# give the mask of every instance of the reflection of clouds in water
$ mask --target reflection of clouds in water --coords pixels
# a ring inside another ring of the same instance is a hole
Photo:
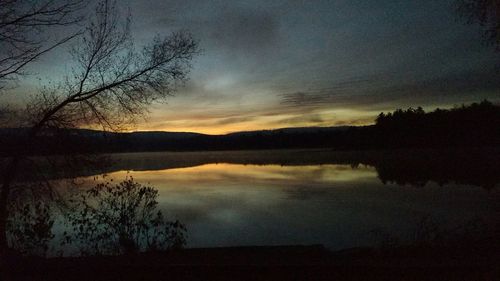
[[[321,219],[312,217],[304,221],[300,210],[309,209],[310,214],[317,214],[320,209],[330,209],[323,204],[330,204],[335,195],[332,189],[353,189],[361,182],[378,182],[374,168],[362,167],[354,170],[348,165],[331,165],[301,166],[210,164],[196,167],[155,171],[136,171],[129,174],[137,181],[150,184],[160,191],[159,204],[169,218],[179,219],[188,225],[190,240],[189,245],[205,244],[212,239],[216,246],[223,241],[224,245],[236,245],[245,244],[244,237],[248,237],[249,244],[291,243],[290,239],[294,240],[303,235],[302,231],[294,233],[293,229],[305,229]],[[126,172],[109,173],[109,177],[118,180],[127,176]],[[296,243],[309,240],[301,238]],[[324,216],[332,219],[331,213]],[[320,239],[314,243],[324,243]],[[325,202],[318,204],[318,200]],[[303,201],[297,205],[296,201]]]
[[[469,189],[462,186],[444,187],[428,184],[425,189],[402,188],[393,184],[384,185],[378,180],[375,168],[362,166],[353,169],[350,165],[319,165],[301,166],[210,164],[195,167],[152,171],[135,171],[130,173],[137,181],[150,184],[158,189],[160,206],[169,218],[178,219],[187,224],[189,237],[188,246],[193,247],[244,245],[299,244],[321,243],[334,248],[340,248],[366,245],[369,231],[383,226],[397,234],[413,227],[416,220],[424,214],[435,214],[442,217],[459,219],[469,217],[475,213],[491,214],[492,195],[480,189]],[[127,176],[126,172],[117,172],[108,175],[116,180],[121,180]]]
[[[318,197],[321,196],[327,196],[329,191],[324,188],[313,188],[312,189],[310,185],[294,185],[287,189],[286,191],[289,195],[290,199],[301,200],[305,200]]]
[[[222,181],[232,183],[248,183],[250,179],[253,182],[268,183],[279,182],[282,184],[304,182],[308,184],[315,183],[322,183],[349,182],[354,180],[371,179],[375,179],[376,175],[375,170],[370,167],[359,167],[354,169],[348,165],[330,165],[291,166],[271,165],[249,165],[227,164],[208,164],[199,166],[186,168],[148,171],[136,171],[129,173],[139,180],[143,178],[153,185],[158,184],[158,187],[164,187],[166,178],[171,185],[180,184],[204,185],[209,182],[216,181]],[[110,177],[119,179],[127,176],[128,172],[121,171],[109,174]]]
[[[354,169],[347,165],[285,166],[273,165],[258,166],[254,165],[217,164],[209,164],[196,167],[155,171],[139,171],[130,173],[118,172],[108,175],[112,178],[121,179],[131,174],[138,182],[145,182],[159,189],[160,193],[159,202],[167,207],[174,214],[182,213],[184,218],[190,221],[214,218],[223,218],[235,220],[234,212],[240,212],[243,205],[247,209],[256,209],[257,211],[266,206],[271,206],[282,200],[293,199],[300,200],[328,198],[330,188],[355,188],[360,182],[377,182],[376,175],[373,168],[366,167]],[[232,215],[227,215],[228,208],[233,210]]]

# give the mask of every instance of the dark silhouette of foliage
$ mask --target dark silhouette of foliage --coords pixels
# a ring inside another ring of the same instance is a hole
[[[130,123],[147,111],[147,107],[156,101],[162,101],[173,94],[188,78],[192,57],[198,53],[198,45],[189,32],[185,31],[174,32],[165,36],[159,35],[139,49],[134,47],[130,29],[130,16],[121,18],[117,1],[109,0],[97,1],[93,16],[86,19],[86,26],[79,32],[56,44],[61,44],[73,38],[79,38],[71,51],[73,70],[51,86],[45,87],[33,96],[24,109],[16,115],[20,117],[15,123],[27,129],[15,138],[1,139],[2,145],[9,145],[13,139],[17,142],[2,170],[2,183],[0,191],[0,257],[8,247],[6,235],[6,225],[9,215],[6,207],[17,187],[23,187],[15,184],[19,174],[31,161],[28,156],[42,152],[41,154],[53,154],[53,149],[67,161],[53,161],[55,171],[67,168],[69,163],[88,163],[93,166],[96,161],[88,161],[87,156],[92,157],[91,149],[79,149],[85,142],[66,133],[72,129],[84,126],[99,126],[106,130],[117,130]],[[38,27],[38,20],[42,20],[42,25],[54,20],[54,25],[64,26],[70,24],[65,16],[81,1],[41,1],[51,7],[56,7],[56,12],[43,12],[34,16],[34,24]],[[26,58],[22,57],[20,62],[14,61],[12,70],[16,71],[42,54],[51,50],[35,46],[35,51]],[[0,1],[11,6],[0,5],[0,15],[4,12],[3,7],[8,13],[20,11],[24,4],[16,0]],[[26,38],[33,29],[29,27],[17,29],[19,38]],[[13,74],[10,65],[5,73],[0,64],[0,79]],[[2,19],[0,19],[0,44],[10,43],[1,37],[3,30]],[[58,18],[60,12],[64,17]],[[78,140],[70,144],[71,140]]]
[[[54,40],[51,37],[54,27],[61,27],[73,25],[79,22],[83,18],[78,13],[85,5],[87,1],[81,0],[68,0],[62,1],[44,0],[34,1],[12,0],[0,0],[0,90],[4,86],[6,81],[14,79],[24,74],[23,69],[28,65],[34,62],[43,55],[57,47],[66,43],[78,35],[78,32],[70,34],[61,38]]]
[[[495,118],[499,117],[499,107],[486,100],[479,103],[473,103],[468,106],[464,105],[447,110],[437,108],[435,111],[427,113],[420,107],[416,109],[410,107],[406,110],[398,109],[391,113],[386,114],[382,113],[375,120],[376,125],[382,127],[391,127],[396,129],[400,129],[406,127],[412,127],[413,130],[416,126],[430,125],[436,127],[441,127],[445,128],[451,125],[455,122],[461,122],[459,123],[469,125],[468,123],[473,122],[476,124],[480,122],[497,121]]]
[[[13,210],[9,211],[12,215],[10,216],[7,224],[9,244],[15,250],[24,255],[45,256],[48,250],[49,241],[54,238],[54,234],[52,232],[54,221],[51,217],[51,211],[49,206],[42,202],[30,203],[32,204],[26,203],[21,206],[12,206]]]
[[[497,149],[463,149],[459,150],[453,149],[432,149],[409,151],[396,151],[390,154],[394,155],[387,155],[370,159],[360,159],[360,162],[375,167],[379,178],[384,184],[393,183],[403,186],[423,187],[430,182],[434,182],[441,186],[452,183],[456,184],[478,186],[488,189],[494,189],[500,182],[500,167],[496,164],[500,156],[500,151]]]
[[[379,149],[422,148],[483,147],[500,145],[500,107],[488,101],[447,109],[438,109],[427,113],[420,107],[405,110],[399,109],[389,113],[382,113],[375,119],[375,125],[357,127],[295,128],[248,132],[241,132],[224,135],[209,135],[190,133],[147,132],[125,133],[104,132],[85,130],[60,130],[56,137],[50,134],[39,137],[40,147],[35,144],[32,153],[37,154],[64,154],[68,152],[64,148],[81,152],[119,152],[231,150],[310,148],[332,148],[340,150]],[[9,134],[7,142],[0,150],[0,154],[9,155],[24,148],[18,144],[22,130],[4,129],[0,134]],[[59,141],[76,145],[60,147]]]
[[[415,109],[410,108],[406,110],[399,109],[391,113],[386,114],[382,113],[376,118],[375,133],[375,137],[374,141],[380,141],[380,144],[386,147],[445,147],[468,146],[496,146],[500,144],[500,107],[486,100],[479,103],[474,103],[468,106],[464,105],[447,110],[439,109],[439,108],[432,112],[425,113],[421,108]]]
[[[126,180],[117,184],[113,185],[108,182],[98,184],[89,190],[70,200],[73,210],[66,215],[72,230],[65,235],[64,243],[73,243],[79,246],[83,255],[122,254],[131,254],[144,251],[151,251],[181,248],[186,244],[186,227],[178,221],[167,221],[161,211],[157,210],[157,201],[158,191],[152,187],[139,184],[131,177]]]

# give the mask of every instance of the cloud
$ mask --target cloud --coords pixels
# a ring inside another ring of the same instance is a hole
[[[225,51],[254,55],[259,55],[264,53],[271,49],[276,48],[279,44],[279,21],[275,15],[267,11],[245,10],[236,9],[229,11],[225,11],[214,16],[214,21],[210,27],[210,38],[215,47],[223,47]]]
[[[370,121],[376,112],[392,110],[398,107],[421,106],[445,106],[484,99],[497,99],[500,88],[500,57],[490,48],[481,44],[480,28],[464,25],[457,21],[449,4],[455,0],[437,1],[322,1],[280,0],[272,1],[256,0],[250,1],[150,0],[140,1],[124,0],[131,8],[135,25],[134,34],[138,46],[152,38],[156,33],[163,34],[179,29],[189,29],[199,41],[204,52],[194,60],[190,81],[167,104],[154,107],[149,121],[138,125],[142,129],[187,130],[221,133],[242,129],[261,129],[291,126],[345,124],[362,124]],[[54,76],[57,69],[70,69],[71,63],[58,63],[65,60],[59,52],[55,52],[40,63],[36,72]],[[25,85],[21,91],[30,92]]]
[[[256,116],[244,116],[240,117],[235,117],[223,118],[214,122],[214,125],[223,125],[234,124],[252,121],[256,119]]]
[[[315,113],[311,114],[301,114],[297,116],[289,117],[280,119],[274,122],[275,124],[279,124],[283,126],[286,125],[295,125],[306,124],[311,125],[309,124],[321,125],[325,123],[325,119],[319,114]]]
[[[373,107],[390,102],[395,106],[402,104],[409,106],[435,104],[438,100],[469,97],[478,99],[490,97],[500,89],[500,79],[498,79],[499,72],[493,68],[483,66],[483,68],[464,71],[460,73],[445,73],[443,76],[416,80],[394,76],[356,78],[334,83],[329,88],[307,90],[280,94],[282,104],[286,106],[297,107],[321,108],[335,106],[347,106],[353,108]]]
[[[188,29],[199,39],[202,47],[207,55],[212,56],[217,55],[230,56],[234,58],[241,56],[250,56],[254,59],[268,54],[273,50],[277,50],[281,41],[279,16],[274,9],[269,9],[268,5],[244,5],[235,1],[167,1],[169,4],[159,3],[156,11],[139,4],[135,4],[144,13],[144,17],[151,18],[150,29],[161,30]],[[147,21],[145,18],[140,20]]]

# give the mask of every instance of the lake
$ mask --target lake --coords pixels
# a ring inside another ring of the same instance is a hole
[[[445,153],[428,152],[396,153],[379,152],[349,153],[316,150],[312,151],[173,153],[138,153],[113,155],[115,166],[107,172],[106,180],[116,182],[132,177],[139,183],[155,187],[158,191],[158,208],[170,219],[177,219],[187,226],[187,247],[218,247],[256,245],[294,245],[321,244],[332,250],[368,246],[377,246],[390,240],[411,241],[426,227],[447,234],[478,221],[487,227],[495,225],[500,217],[499,169],[491,163],[497,162],[498,151],[469,152],[466,156],[448,155],[444,158]],[[478,154],[483,155],[482,162],[465,163],[460,157],[472,157],[477,160]],[[56,224],[55,233],[61,233],[65,227]]]

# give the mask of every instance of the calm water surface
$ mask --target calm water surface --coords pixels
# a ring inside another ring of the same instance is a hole
[[[491,222],[500,216],[500,196],[497,188],[490,190],[471,185],[451,184],[439,185],[430,181],[423,186],[401,185],[391,183],[382,184],[374,167],[362,165],[355,167],[337,164],[292,166],[270,165],[206,164],[192,167],[141,171],[121,171],[109,173],[108,178],[118,182],[131,176],[138,182],[156,187],[159,192],[159,207],[169,218],[178,219],[188,226],[188,247],[209,247],[255,245],[321,244],[331,249],[339,249],[362,246],[374,246],[381,241],[374,233],[385,233],[403,240],[411,239],[421,218],[428,216],[443,229],[455,227],[476,219]]]

